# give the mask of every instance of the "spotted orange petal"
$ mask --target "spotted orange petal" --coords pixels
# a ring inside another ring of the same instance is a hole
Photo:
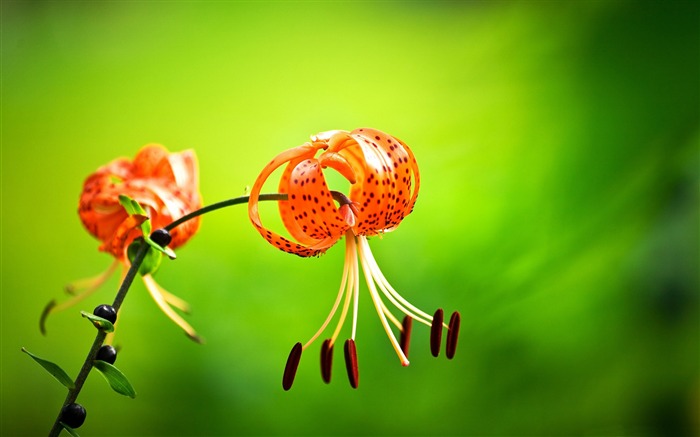
[[[353,131],[350,135],[356,142],[356,146],[347,147],[340,152],[354,165],[358,175],[358,182],[351,187],[350,198],[360,204],[358,221],[355,230],[357,235],[369,235],[394,229],[411,211],[416,200],[419,186],[419,173],[415,158],[409,148],[399,140],[375,129],[364,128]],[[415,177],[415,188],[411,187]]]
[[[263,170],[256,180],[251,190],[248,204],[249,216],[251,221],[261,235],[269,242],[283,251],[305,257],[316,255],[323,252],[337,241],[329,238],[317,239],[306,235],[299,224],[291,224],[293,212],[290,205],[289,210],[282,209],[284,221],[289,231],[301,237],[299,242],[294,242],[263,226],[259,212],[259,197],[261,189],[270,175],[281,166],[287,163],[292,164],[287,176],[291,177],[296,164],[313,157],[318,149],[326,148],[325,143],[316,141],[284,151],[273,159]],[[285,192],[291,197],[293,193]]]

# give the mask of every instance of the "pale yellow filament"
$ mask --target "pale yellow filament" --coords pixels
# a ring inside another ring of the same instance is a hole
[[[163,289],[158,285],[150,274],[142,277],[147,289],[156,303],[162,311],[188,335],[193,340],[201,343],[202,339],[197,334],[195,330],[170,307],[167,300],[163,294]]]
[[[378,315],[388,337],[403,366],[408,366],[410,363],[405,355],[388,322],[383,309],[384,305],[376,288],[375,282],[369,262],[367,253],[369,248],[366,242],[366,237],[360,236],[357,238],[360,240],[359,249],[359,255],[362,265],[367,285]]]
[[[348,251],[346,250],[343,274],[338,294],[330,312],[320,328],[317,331],[306,343],[302,348],[302,350],[308,347],[320,336],[332,319],[336,312],[345,292],[349,272]],[[347,310],[347,304],[345,304],[341,316],[341,321],[342,321]]]
[[[49,309],[49,314],[61,311],[71,307],[94,293],[114,272],[121,263],[116,259],[104,272],[94,277],[78,280],[66,286],[66,291],[74,296],[70,299]]]

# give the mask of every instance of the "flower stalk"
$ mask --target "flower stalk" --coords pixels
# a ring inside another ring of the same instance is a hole
[[[203,207],[183,216],[164,227],[165,230],[170,231],[185,222],[201,215],[220,209],[239,204],[243,204],[249,201],[250,196],[241,196],[235,198],[229,199],[208,205]],[[272,194],[261,194],[258,200],[275,201],[282,201],[287,200],[287,194],[281,194],[276,193]]]
[[[49,437],[58,437],[63,428],[61,421],[61,413],[64,407],[76,401],[79,394],[92,368],[97,352],[103,344],[107,334],[104,330],[98,330],[95,338],[78,375],[75,381],[75,388],[70,390],[49,433]],[[112,307],[118,311],[123,302],[130,287],[141,265],[150,246],[144,240],[141,244],[133,260],[131,265],[120,286],[113,302]]]
[[[108,333],[99,328],[78,375],[74,381],[75,387],[69,391],[62,405],[58,415],[48,435],[50,437],[58,437],[64,428],[61,422],[61,415],[64,408],[76,401],[93,366],[97,353],[104,343]],[[146,241],[142,241],[137,250],[115,296],[112,307],[118,312],[149,250],[150,246]],[[203,207],[183,216],[164,227],[167,232],[182,224],[201,215],[220,209],[248,202],[250,196],[242,196],[229,199]],[[273,194],[261,194],[258,200],[287,201],[287,194]]]

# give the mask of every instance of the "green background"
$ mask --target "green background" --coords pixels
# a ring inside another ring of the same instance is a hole
[[[199,234],[157,273],[160,284],[191,303],[195,311],[187,318],[207,341],[202,347],[188,340],[157,308],[139,282],[131,290],[122,309],[116,343],[122,347],[117,363],[139,392],[134,400],[113,393],[98,374],[91,375],[79,400],[89,410],[82,436],[350,435],[696,435],[700,433],[698,226],[700,16],[696,2],[119,2],[22,2],[2,1],[2,436],[47,434],[66,391],[19,350],[23,346],[77,374],[95,332],[77,313],[113,299],[117,278],[76,308],[50,317],[46,338],[38,330],[39,313],[49,300],[63,297],[63,284],[104,270],[111,261],[82,227],[75,212],[82,182],[91,171],[119,156],[133,156],[144,143],[159,142],[174,151],[195,147],[199,158],[202,195],[207,203],[241,195],[272,156],[324,130],[372,126],[403,139],[415,152],[424,178],[416,208],[395,232],[370,242],[387,279],[407,298],[430,313],[439,306],[464,316],[459,347],[454,361],[429,356],[428,329],[416,324],[409,368],[400,367],[363,286],[357,342],[360,367],[360,389],[349,388],[340,353],[336,353],[333,383],[325,386],[318,371],[318,343],[303,355],[294,388],[281,390],[282,371],[291,345],[314,334],[333,302],[342,271],[342,242],[320,258],[302,259],[275,250],[254,231],[242,206],[205,216]]]

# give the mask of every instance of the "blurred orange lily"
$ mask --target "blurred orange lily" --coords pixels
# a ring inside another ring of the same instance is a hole
[[[74,282],[65,288],[69,293],[74,294],[73,298],[61,304],[50,303],[42,316],[42,332],[44,319],[48,314],[68,308],[91,294],[105,282],[121,264],[123,277],[128,267],[127,249],[134,240],[143,235],[140,226],[144,219],[127,213],[120,203],[119,195],[126,195],[138,202],[146,212],[154,230],[162,228],[176,219],[201,207],[201,197],[199,193],[196,155],[192,149],[177,153],[170,153],[161,145],[151,144],[143,147],[132,160],[119,158],[100,168],[85,180],[79,203],[79,216],[86,229],[101,242],[99,249],[112,255],[116,259],[107,270],[98,276]],[[161,309],[194,340],[200,340],[193,328],[174,311],[171,306],[186,312],[190,310],[186,302],[169,293],[157,284],[150,274],[145,274],[143,279],[147,289]],[[183,245],[195,234],[199,226],[199,216],[172,230],[170,234],[172,239],[168,246],[173,249]]]
[[[448,328],[448,358],[454,355],[459,325],[459,313],[454,313],[448,327],[443,321],[443,314],[441,309],[432,316],[417,308],[401,296],[389,283],[382,273],[371,252],[367,237],[393,231],[412,210],[419,192],[420,176],[416,160],[410,148],[400,140],[376,129],[363,128],[350,131],[328,131],[311,137],[311,141],[283,152],[273,159],[261,172],[251,190],[249,204],[249,216],[254,226],[266,240],[281,250],[304,257],[319,255],[345,236],[346,240],[345,264],[339,292],[328,316],[320,328],[304,345],[297,343],[290,353],[283,379],[283,387],[286,391],[291,387],[301,355],[324,331],[342,304],[339,320],[334,332],[323,344],[321,354],[321,370],[324,381],[329,382],[333,347],[353,302],[352,332],[345,344],[346,365],[351,385],[356,388],[359,382],[355,344],[360,281],[358,259],[379,318],[403,366],[410,364],[407,357],[411,326],[414,319],[431,327],[431,348],[437,357],[443,327]],[[273,171],[286,164],[279,185],[279,192],[287,195],[287,201],[279,201],[279,209],[284,226],[292,238],[287,238],[263,226],[258,209],[258,199],[263,186]],[[350,184],[349,195],[329,190],[323,170],[328,168],[336,169]],[[391,313],[384,302],[383,296],[405,315],[402,323]],[[400,342],[393,333],[390,322],[402,333]]]
[[[86,179],[80,199],[78,211],[83,224],[90,233],[102,242],[99,250],[110,253],[118,260],[125,260],[127,246],[142,233],[120,204],[119,195],[124,194],[137,201],[148,213],[153,229],[162,228],[174,220],[192,211],[201,207],[201,197],[198,190],[198,178],[196,156],[192,149],[177,153],[169,153],[163,146],[152,144],[143,147],[132,161],[126,158],[119,158],[100,168]],[[199,218],[195,218],[174,229],[171,233],[172,240],[169,246],[174,249],[186,243],[199,228]]]

